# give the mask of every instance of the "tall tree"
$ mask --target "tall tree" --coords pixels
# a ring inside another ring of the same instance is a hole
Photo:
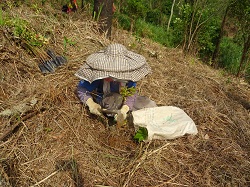
[[[233,16],[237,19],[237,23],[239,28],[239,34],[241,35],[243,46],[242,54],[239,67],[237,74],[237,76],[239,76],[242,70],[243,71],[247,64],[248,58],[248,54],[250,50],[250,7],[250,0],[245,0],[237,1],[237,0],[230,6],[230,10]]]
[[[111,33],[113,13],[113,4],[114,0],[94,0],[94,6],[93,15],[95,20],[98,21],[99,28],[99,32],[106,35],[107,38],[111,39]]]
[[[171,12],[168,23],[167,28],[167,32],[169,32],[169,29],[171,21],[173,14],[175,2],[175,0],[173,0],[172,7],[171,8]]]
[[[250,36],[248,33],[248,35],[244,37],[244,41],[242,54],[240,62],[240,64],[237,74],[238,78],[239,77],[242,70],[243,70],[243,66],[245,66],[244,70],[245,69],[247,68],[247,65],[250,65],[246,62],[250,59],[249,58],[247,54],[249,53],[250,45]]]
[[[185,23],[186,21],[184,37],[183,50],[188,53],[191,52],[195,51],[195,47],[193,47],[197,44],[196,42],[197,40],[196,39],[202,27],[212,16],[210,13],[209,17],[207,13],[208,9],[207,4],[206,5],[206,0],[193,0],[189,2],[191,3],[189,4],[188,2],[185,7],[186,9],[187,10],[182,10],[187,13]]]
[[[213,67],[217,68],[218,67],[218,63],[217,58],[219,53],[219,49],[221,41],[222,37],[223,39],[223,34],[225,25],[228,12],[230,4],[229,6],[229,3],[226,7],[226,10],[225,10],[221,24],[220,31],[219,30],[219,35],[215,44],[215,49],[212,56],[212,60],[213,64],[212,62]]]
[[[215,26],[215,20],[219,19],[221,14],[221,10],[223,10],[225,6],[225,2],[228,2],[228,0],[185,0],[186,4],[182,5],[181,14],[182,12],[182,18],[184,25],[184,31],[183,48],[184,52],[193,53],[199,52],[200,48],[200,41],[203,34],[204,37],[204,33],[205,33],[211,37],[215,36],[212,36],[213,32],[212,30]],[[206,44],[206,41],[202,41],[203,43],[202,45]],[[211,29],[208,27],[212,25]],[[210,45],[214,45],[212,44],[208,43]],[[212,43],[210,42],[212,41],[207,41],[208,42]],[[209,30],[205,29],[209,28]],[[209,46],[210,48],[211,50],[211,46]]]

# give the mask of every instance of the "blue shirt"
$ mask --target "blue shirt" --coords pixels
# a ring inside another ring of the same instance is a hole
[[[104,80],[102,79],[98,80],[96,80],[91,83],[87,81],[83,80],[80,80],[78,84],[77,91],[78,96],[81,101],[85,104],[86,102],[89,98],[93,98],[95,102],[100,103],[103,97],[103,86]],[[116,81],[112,81],[111,83],[110,81],[110,91],[113,92],[119,93],[120,89],[120,82]],[[128,107],[132,107],[133,104],[135,99],[135,96],[129,96],[128,98],[127,96],[126,103],[130,106]],[[136,87],[136,82],[130,81],[129,80],[126,84],[126,86],[127,88]]]

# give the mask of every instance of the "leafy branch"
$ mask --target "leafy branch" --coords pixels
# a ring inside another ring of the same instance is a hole
[[[126,97],[134,95],[136,92],[136,88],[134,87],[126,88],[128,87],[122,87],[120,91],[120,94],[124,97],[122,98],[126,98]]]

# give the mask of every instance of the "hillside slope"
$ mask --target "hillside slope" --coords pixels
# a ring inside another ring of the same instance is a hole
[[[0,143],[1,172],[0,183],[5,179],[6,186],[9,180],[9,186],[51,186],[55,187],[70,186],[126,186],[130,187],[141,186],[250,186],[250,161],[249,157],[250,149],[250,86],[242,80],[236,79],[219,70],[215,70],[193,57],[185,56],[180,49],[169,49],[145,39],[138,40],[128,32],[113,28],[112,42],[106,39],[95,32],[96,24],[90,20],[86,13],[63,14],[58,10],[54,10],[48,5],[38,11],[34,8],[23,6],[7,8],[2,13],[27,20],[37,31],[49,34],[50,43],[46,46],[67,57],[68,63],[56,69],[55,73],[43,75],[38,68],[38,59],[32,56],[16,42],[8,32],[6,27],[1,27],[0,38],[0,112],[31,101],[37,99],[35,105],[22,114],[16,114],[9,117],[0,116],[0,136],[4,135],[8,129],[18,124],[11,134],[5,137]],[[195,122],[199,133],[195,136],[185,136],[174,140],[164,141],[154,141],[146,143],[137,144],[132,140],[133,132],[129,129],[106,129],[103,122],[90,114],[75,95],[76,86],[79,80],[74,76],[75,71],[80,67],[88,55],[101,49],[105,46],[113,42],[121,43],[131,50],[144,55],[152,69],[152,73],[138,83],[139,94],[148,96],[159,105],[177,106],[184,110]],[[69,39],[76,44],[65,43],[65,38]]]

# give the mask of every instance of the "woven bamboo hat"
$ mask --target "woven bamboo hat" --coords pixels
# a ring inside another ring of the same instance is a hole
[[[115,43],[108,46],[103,50],[92,54],[87,57],[86,62],[75,74],[78,77],[91,83],[96,80],[105,78],[110,77],[122,80],[130,80],[135,82],[141,79],[151,72],[151,69],[147,63],[145,58],[141,55],[133,52],[126,49],[126,47],[120,44]]]

